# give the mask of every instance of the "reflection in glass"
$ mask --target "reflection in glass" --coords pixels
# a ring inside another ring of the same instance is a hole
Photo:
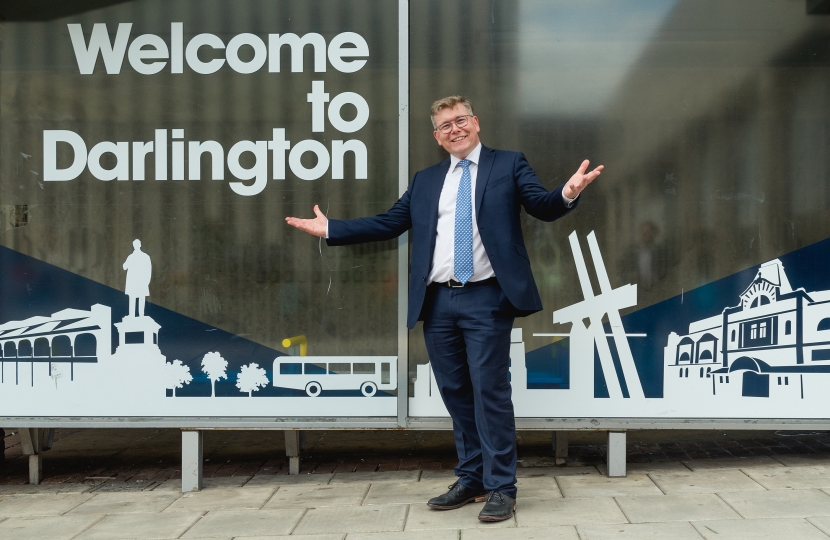
[[[468,10],[435,0],[411,4],[412,69],[419,75],[411,78],[411,167],[414,172],[444,158],[432,137],[427,111],[434,98],[461,93],[473,99],[485,146],[522,151],[548,189],[564,183],[584,158],[607,166],[601,177],[584,192],[577,212],[550,225],[523,215],[523,232],[545,310],[520,321],[528,353],[550,344],[550,338],[533,337],[533,333],[568,332],[570,328],[551,325],[551,311],[583,300],[567,236],[574,230],[582,237],[595,231],[612,286],[638,284],[636,310],[830,237],[830,100],[829,18],[807,13],[804,2],[733,0],[706,3],[696,0],[649,0],[642,2],[539,0],[472,2]],[[410,376],[427,359],[417,327],[410,339]]]

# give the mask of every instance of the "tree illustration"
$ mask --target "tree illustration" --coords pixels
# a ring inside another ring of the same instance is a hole
[[[207,374],[208,378],[211,380],[212,388],[211,397],[215,397],[215,382],[220,379],[227,379],[227,375],[226,371],[228,363],[218,352],[208,352],[203,358],[201,363],[202,371]]]
[[[250,398],[253,391],[258,391],[260,387],[265,387],[269,382],[265,370],[259,367],[257,363],[252,363],[242,367],[240,373],[237,378],[237,388],[242,392],[247,392]]]
[[[192,376],[190,372],[190,368],[177,359],[170,363],[165,363],[165,378],[167,381],[167,387],[171,387],[173,390],[173,396],[176,397],[176,388],[182,388],[184,384],[189,384],[192,380]]]

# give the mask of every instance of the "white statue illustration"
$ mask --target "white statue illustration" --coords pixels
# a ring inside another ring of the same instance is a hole
[[[129,299],[129,316],[136,316],[140,317],[144,316],[145,301],[147,296],[149,296],[149,284],[151,279],[152,269],[152,264],[149,255],[141,250],[141,241],[137,239],[133,241],[134,251],[128,257],[123,265],[123,269],[127,271],[125,292]]]

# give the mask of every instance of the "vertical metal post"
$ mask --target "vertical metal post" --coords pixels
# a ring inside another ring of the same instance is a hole
[[[406,192],[409,182],[409,44],[409,0],[398,0],[398,62],[399,96],[398,112],[399,162],[398,190],[400,196]],[[408,412],[409,353],[408,344],[409,333],[406,324],[408,305],[408,277],[409,265],[408,232],[399,236],[398,245],[398,335],[397,422],[400,427],[406,427]]]
[[[607,459],[607,475],[610,477],[626,477],[626,433],[622,432],[608,431]]]
[[[51,448],[51,442],[50,431],[53,435],[54,430],[37,428],[17,428],[20,436],[22,453],[29,456],[28,460],[29,470],[29,483],[33,485],[37,485],[41,483],[43,476],[42,452],[47,449]],[[48,446],[44,447],[45,442]]]
[[[41,483],[43,476],[43,469],[42,454],[38,452],[37,454],[29,455],[28,462],[29,460],[29,483],[32,485],[38,485]]]
[[[300,467],[300,439],[301,432],[298,430],[285,430],[285,451],[289,461],[289,475],[299,475]]]
[[[562,465],[566,463],[568,452],[568,432],[564,431],[554,431],[552,434],[552,439],[555,462],[556,465]]]
[[[203,432],[198,430],[182,430],[182,492],[187,492],[200,491],[203,487]]]

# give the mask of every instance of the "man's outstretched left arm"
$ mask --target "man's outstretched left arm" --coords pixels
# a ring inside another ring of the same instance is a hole
[[[568,213],[576,205],[576,200],[582,191],[600,174],[604,167],[601,165],[586,173],[590,161],[584,160],[577,171],[567,182],[551,191],[544,188],[533,170],[523,155],[519,153],[515,167],[515,173],[522,204],[530,215],[544,221],[552,221]]]
[[[577,171],[568,181],[564,186],[562,192],[564,196],[571,200],[576,199],[579,195],[595,178],[599,176],[605,165],[599,165],[591,171],[586,173],[588,167],[590,163],[586,158],[582,163]]]

